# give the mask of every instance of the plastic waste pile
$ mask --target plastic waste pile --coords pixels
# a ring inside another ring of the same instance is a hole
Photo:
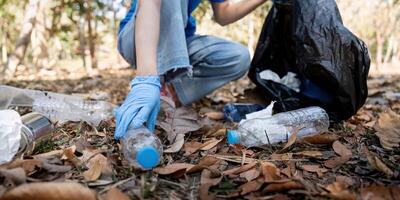
[[[151,132],[146,128],[141,128],[137,129],[129,128],[127,132],[122,141],[123,143],[123,153],[125,158],[126,158],[130,165],[146,170],[150,170],[158,165],[161,159],[163,152],[163,146],[159,138],[155,134]]]
[[[10,86],[0,85],[0,110],[9,108],[11,106],[32,107],[34,111],[42,114],[54,122],[58,122],[62,123],[68,121],[85,121],[96,126],[103,120],[111,119],[114,106],[113,104],[103,101],[87,101],[80,97],[49,92],[15,88]]]
[[[259,147],[264,145],[273,144],[286,141],[291,135],[297,132],[297,137],[299,138],[328,131],[329,125],[329,117],[325,110],[319,107],[311,107],[278,114],[269,117],[261,117],[242,121],[239,125],[239,129],[228,131],[227,136],[229,144],[240,144],[247,147]]]
[[[0,164],[3,164],[9,162],[17,155],[27,154],[31,154],[37,144],[43,141],[49,137],[53,131],[54,127],[48,119],[38,113],[30,113],[21,117],[16,111],[12,110],[0,110]]]

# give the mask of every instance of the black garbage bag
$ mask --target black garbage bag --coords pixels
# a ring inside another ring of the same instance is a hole
[[[356,113],[365,102],[368,95],[367,81],[370,65],[370,61],[367,46],[344,26],[335,0],[275,0],[272,8],[268,15],[261,34],[249,74],[250,79],[272,100],[277,101],[273,110],[282,112],[310,106],[319,106],[325,109],[333,121],[339,121],[347,119]],[[282,77],[291,72],[295,73],[302,83],[301,90],[297,92],[282,84],[262,79],[259,74],[265,70],[271,70]],[[305,91],[311,88],[318,87],[317,92],[324,94],[315,96],[306,95]]]

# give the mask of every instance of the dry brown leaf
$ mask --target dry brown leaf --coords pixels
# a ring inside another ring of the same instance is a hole
[[[76,146],[72,146],[63,150],[63,154],[62,159],[65,159],[72,163],[75,167],[76,167],[82,164],[81,163],[81,162],[75,154],[76,148]]]
[[[18,168],[20,167],[24,169],[27,174],[29,174],[33,172],[38,168],[42,168],[43,167],[43,163],[41,160],[35,159],[28,159],[24,160],[20,159],[17,159],[11,163],[4,166],[5,167],[8,169]]]
[[[340,200],[354,200],[356,199],[356,195],[352,192],[348,190],[347,189],[346,185],[345,185],[341,182],[335,182],[333,183],[328,185],[324,188],[330,193],[323,193],[322,195],[329,197],[333,199]]]
[[[237,174],[235,175],[242,173],[251,169],[255,167],[256,165],[256,163],[254,162],[252,163],[250,163],[239,167],[224,171],[223,174],[226,175]]]
[[[292,159],[292,155],[293,155],[292,153],[288,153],[282,154],[273,153],[271,156],[272,161],[273,160],[286,161]]]
[[[164,153],[175,153],[179,152],[182,148],[184,144],[184,134],[178,134],[176,137],[176,138],[175,142],[171,145],[171,147],[165,150],[164,149]]]
[[[202,171],[202,170],[207,168],[215,164],[220,160],[216,158],[211,156],[207,156],[203,158],[202,158],[197,165],[194,166],[187,170],[187,172],[188,174],[197,172]]]
[[[27,179],[25,170],[22,168],[16,168],[12,169],[0,169],[0,179],[3,179],[3,184],[4,186],[15,187],[24,183],[26,183]]]
[[[295,143],[297,139],[297,135],[299,131],[300,130],[295,130],[297,131],[294,131],[288,140],[287,144],[286,144],[280,152],[283,152],[287,150]]]
[[[315,158],[317,157],[321,157],[323,156],[322,152],[318,151],[304,151],[295,153],[293,154],[295,155],[307,157],[311,157]]]
[[[240,177],[245,178],[248,182],[253,180],[259,177],[261,173],[259,169],[255,168],[254,168],[252,169],[251,169],[247,171],[241,173],[240,176]]]
[[[302,166],[303,170],[304,170],[308,172],[312,172],[317,173],[318,177],[322,177],[324,172],[325,174],[328,170],[324,168],[322,168],[318,165],[304,165]]]
[[[216,195],[215,194],[211,194],[210,195],[209,190],[212,185],[210,184],[201,184],[199,188],[199,196],[200,200],[212,200],[216,198]]]
[[[257,179],[246,183],[240,186],[239,188],[241,191],[241,195],[245,195],[252,192],[257,191],[262,187],[264,183],[264,179],[261,177]]]
[[[205,144],[195,141],[191,142],[189,142],[185,143],[183,149],[184,147],[184,152],[185,150],[184,156],[188,156],[200,150],[204,145]]]
[[[400,198],[400,187],[396,187],[384,186],[373,185],[365,188],[362,188],[360,191],[362,200],[399,200]]]
[[[115,188],[111,188],[105,195],[104,200],[130,200],[130,199],[127,195],[122,192],[117,188],[113,187]]]
[[[207,137],[217,137],[226,136],[227,129],[223,127],[223,126],[222,124],[221,128],[220,128],[216,130],[213,129],[211,130],[207,133],[206,134]]]
[[[186,171],[191,168],[195,166],[194,165],[186,163],[173,163],[175,164],[168,165],[164,167],[159,167],[154,169],[153,171],[159,174],[164,175],[168,175],[173,174],[180,171]]]
[[[207,151],[213,148],[219,144],[223,139],[218,139],[214,138],[204,143],[200,150],[205,151]]]
[[[370,153],[368,149],[364,146],[363,149],[364,154],[366,154],[368,160],[372,167],[377,170],[386,174],[387,177],[390,178],[394,176],[394,172],[384,163],[376,156],[372,155],[372,153]]]
[[[216,197],[215,196],[211,194],[209,194],[209,188],[217,185],[222,181],[223,177],[222,173],[218,170],[218,166],[216,162],[215,164],[203,170],[201,174],[200,185],[200,193],[201,199],[212,198]]]
[[[166,112],[166,117],[164,121],[160,122],[159,123],[160,127],[167,133],[168,139],[171,143],[176,143],[178,135],[183,135],[190,132],[199,130],[201,127],[198,121],[198,117],[197,112],[192,109],[193,108],[185,107],[180,107],[176,109],[174,108]],[[182,144],[181,148],[184,145]]]
[[[324,166],[331,169],[338,167],[346,163],[350,160],[350,157],[336,157],[334,158],[333,158],[324,162]]]
[[[391,150],[395,147],[399,147],[400,141],[400,115],[390,109],[386,112],[380,114],[376,128],[377,131],[376,134],[379,137],[382,147],[386,149]]]
[[[2,200],[37,200],[41,199],[50,200],[69,200],[73,199],[90,200],[96,200],[97,198],[95,192],[77,183],[58,183],[53,182],[49,183],[37,183],[25,184],[13,189],[3,195]]]
[[[339,137],[333,133],[323,133],[325,134],[320,134],[316,135],[303,137],[303,138],[299,141],[303,143],[318,144],[331,144],[335,141],[339,139]]]
[[[99,179],[101,175],[103,167],[100,161],[98,160],[96,160],[89,168],[87,171],[83,172],[83,175],[86,181],[95,181]]]
[[[332,146],[335,152],[342,157],[351,157],[352,155],[351,149],[350,151],[345,145],[344,145],[338,141],[335,141]]]
[[[225,118],[225,116],[223,112],[208,112],[203,115],[211,119],[216,120],[224,120]]]
[[[265,183],[266,181],[267,183],[276,181],[282,179],[280,175],[280,171],[276,166],[276,165],[270,162],[262,162],[261,165],[261,169],[264,179]]]
[[[269,193],[285,191],[290,190],[303,189],[304,187],[303,185],[294,181],[288,181],[290,182],[278,183],[272,183],[268,185],[268,186],[264,188],[263,192],[264,194]]]
[[[352,178],[345,176],[336,176],[336,182],[340,182],[342,184],[347,188],[354,185],[355,183],[355,182]]]

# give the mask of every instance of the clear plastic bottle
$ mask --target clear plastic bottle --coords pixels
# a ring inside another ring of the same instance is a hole
[[[163,152],[163,147],[160,139],[146,128],[141,128],[137,129],[129,128],[127,132],[122,141],[123,143],[123,153],[125,158],[126,158],[130,165],[146,170],[150,170],[158,165],[161,159]]]
[[[267,118],[260,118],[248,120],[241,123],[237,131],[228,131],[227,136],[229,144],[240,144],[247,147],[259,147],[265,145],[286,141],[295,131],[298,131],[297,136],[299,138],[310,135],[312,135],[328,131],[329,125],[329,117],[324,109],[317,107],[311,107],[277,114]]]
[[[33,107],[34,111],[42,114],[54,122],[77,121],[85,121],[94,125],[98,125],[103,120],[111,118],[114,106],[110,103],[102,101],[87,101],[80,97],[49,92],[24,89],[1,85],[0,88],[0,109],[4,109],[10,106],[16,106]]]

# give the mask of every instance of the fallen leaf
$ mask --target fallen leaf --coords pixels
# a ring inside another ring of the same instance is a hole
[[[24,183],[26,183],[27,179],[25,170],[22,168],[15,168],[13,169],[0,169],[0,179],[3,179],[3,185],[6,186],[11,187],[15,187]]]
[[[318,165],[304,165],[302,166],[303,170],[304,170],[308,172],[312,172],[317,173],[318,177],[320,177],[320,179],[323,175],[324,172],[325,174],[328,170],[324,168],[322,168]]]
[[[184,144],[184,134],[178,134],[176,137],[175,143],[172,144],[171,147],[165,150],[164,149],[164,153],[175,153],[179,152],[182,148]]]
[[[273,153],[271,156],[272,161],[273,160],[280,161],[286,161],[292,159],[292,155],[293,155],[292,153],[288,153],[282,154]]]
[[[285,191],[290,190],[303,189],[304,187],[303,185],[294,181],[288,181],[290,182],[278,183],[272,183],[267,186],[267,188],[266,186],[262,192],[265,194],[269,193]]]
[[[69,147],[63,150],[62,160],[63,159],[65,159],[72,163],[75,167],[79,166],[81,163],[81,162],[75,154],[76,146],[72,146],[70,147]]]
[[[159,167],[154,169],[153,171],[159,174],[164,175],[168,175],[173,174],[180,171],[184,170],[186,171],[191,168],[195,166],[194,165],[186,163],[173,163],[175,164],[168,165],[164,167]]]
[[[91,190],[77,183],[58,183],[53,182],[49,183],[38,183],[24,184],[9,191],[4,194],[1,200],[25,200],[32,199],[32,200],[36,199],[57,200],[69,200],[73,199],[96,200],[96,194]]]
[[[366,154],[368,160],[372,167],[377,170],[386,174],[387,177],[390,178],[394,176],[394,172],[384,163],[376,156],[375,156],[370,152],[369,152],[368,148],[364,146],[363,149],[363,153]]]
[[[240,177],[245,178],[248,182],[253,180],[259,177],[261,173],[259,169],[255,168],[252,169],[244,172],[243,171],[240,175]]]
[[[264,179],[261,177],[257,179],[246,183],[240,186],[239,188],[241,191],[241,195],[245,195],[252,192],[257,191],[262,187],[264,183]]]
[[[366,188],[361,188],[360,192],[361,194],[361,199],[364,200],[399,200],[400,198],[400,187],[392,186],[386,186],[372,185],[374,186],[364,187]]]
[[[227,128],[223,128],[223,125],[220,126],[222,127],[216,130],[212,129],[207,133],[206,134],[207,137],[217,137],[226,136]]]
[[[219,144],[223,139],[216,139],[214,138],[208,141],[203,144],[203,147],[201,147],[201,150],[206,151],[207,151],[213,148]]]
[[[167,112],[165,121],[161,122],[159,122],[160,127],[167,133],[168,139],[171,143],[176,143],[178,135],[183,135],[190,132],[199,130],[201,127],[198,121],[198,117],[196,111],[190,108],[186,107],[181,107],[174,110],[170,113],[168,113]]]
[[[332,133],[323,133],[325,134],[320,134],[316,135],[303,137],[300,141],[302,143],[319,144],[332,144],[333,142],[338,140],[339,138],[336,134]]]
[[[212,200],[216,198],[216,195],[215,194],[211,194],[210,195],[209,190],[212,186],[211,184],[201,184],[199,188],[199,196],[200,200]]]
[[[332,146],[335,152],[339,155],[343,157],[351,157],[352,155],[351,149],[350,151],[345,145],[344,145],[338,141],[335,141]]]
[[[299,131],[299,129],[297,130],[295,130],[292,134],[288,140],[287,144],[286,144],[280,152],[283,152],[290,148],[296,141],[297,139],[297,135]]]
[[[276,165],[270,162],[262,162],[261,165],[261,170],[264,178],[264,182],[268,183],[276,181],[282,179],[280,175],[280,171],[276,166]]]
[[[102,165],[99,160],[97,160],[91,165],[87,171],[83,172],[83,175],[86,181],[94,181],[98,180],[101,175],[103,166]]]
[[[200,185],[201,199],[203,199],[206,197],[210,198],[214,198],[214,196],[213,194],[209,194],[209,188],[217,185],[222,181],[223,177],[222,173],[218,170],[219,166],[218,162],[215,162],[214,164],[206,168],[201,172]]]
[[[204,114],[204,116],[214,120],[224,120],[225,118],[225,116],[223,112],[208,112]]]
[[[355,183],[355,182],[352,178],[345,176],[336,176],[336,182],[339,182],[345,186],[346,188],[354,185]]]
[[[255,167],[256,165],[256,163],[254,162],[252,163],[250,163],[239,167],[224,171],[223,174],[226,175],[237,174],[235,175],[242,173],[251,169]]]
[[[293,154],[295,155],[307,157],[313,157],[311,158],[321,157],[323,156],[322,152],[318,151],[304,151],[295,153]]]
[[[215,164],[220,160],[216,158],[211,156],[206,156],[200,160],[198,164],[187,170],[187,172],[188,174],[197,172],[202,171],[202,170],[207,168]]]
[[[348,162],[351,159],[348,157],[336,157],[331,159],[330,159],[324,162],[324,166],[331,169],[338,167]]]
[[[335,141],[332,146],[334,150],[340,157],[336,157],[331,159],[324,162],[324,164],[327,168],[331,168],[332,169],[340,166],[346,163],[350,160],[352,156],[352,152],[348,148],[338,141]]]
[[[183,148],[184,150],[185,151],[184,156],[188,156],[200,150],[204,145],[205,144],[195,141],[191,142],[189,142],[185,143]]]
[[[390,109],[388,111],[380,114],[376,128],[377,131],[376,134],[378,137],[383,148],[390,150],[393,150],[394,147],[399,147],[400,141],[400,115],[399,115]]]
[[[130,198],[126,195],[123,193],[118,189],[114,187],[115,188],[111,188],[105,195],[104,200],[130,200]]]
[[[352,192],[346,189],[348,188],[341,182],[335,182],[333,183],[328,185],[324,188],[330,193],[324,193],[321,195],[329,197],[333,199],[340,200],[354,200],[356,199],[356,195]]]
[[[6,165],[5,167],[9,169],[18,168],[20,167],[24,169],[27,174],[29,174],[35,171],[39,168],[41,168],[43,167],[43,163],[41,160],[35,159],[27,159],[23,160],[21,159],[17,159],[11,163]]]

